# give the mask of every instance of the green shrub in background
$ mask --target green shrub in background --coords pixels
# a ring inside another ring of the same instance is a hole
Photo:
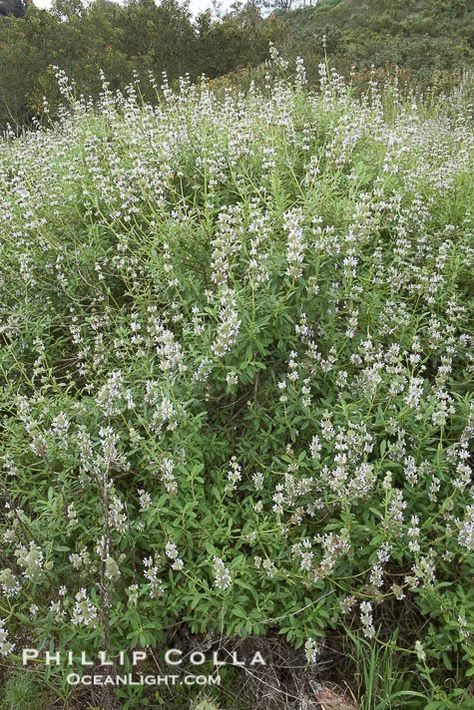
[[[194,632],[257,637],[275,629],[316,663],[334,638],[394,648],[438,707],[462,707],[474,669],[473,632],[474,505],[468,446],[473,432],[470,290],[473,251],[474,135],[469,104],[462,90],[436,105],[401,101],[394,86],[354,99],[341,78],[322,67],[320,94],[308,90],[301,61],[292,82],[278,77],[288,69],[276,53],[263,90],[217,97],[205,86],[162,87],[164,99],[156,108],[142,103],[133,84],[125,94],[112,95],[105,84],[97,108],[74,98],[63,75],[58,80],[72,107],[57,125],[2,142],[0,157],[0,283],[1,480],[0,653],[8,669],[18,664],[22,646],[108,652],[167,644],[168,629],[183,621]]]

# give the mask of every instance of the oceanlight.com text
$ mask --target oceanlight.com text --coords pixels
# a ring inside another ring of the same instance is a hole
[[[66,679],[68,684],[74,686],[80,685],[87,686],[156,686],[169,686],[184,685],[191,686],[220,685],[221,678],[218,674],[204,675],[198,675],[188,674],[181,676],[177,674],[160,675],[146,674],[139,674],[135,676],[131,673],[114,675],[94,674],[88,674],[82,675],[75,673],[70,673]]]

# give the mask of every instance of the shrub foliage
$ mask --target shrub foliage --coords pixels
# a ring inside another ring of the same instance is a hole
[[[473,426],[469,277],[472,269],[474,131],[462,90],[434,107],[399,100],[396,86],[355,99],[339,77],[321,66],[321,91],[308,90],[301,62],[292,81],[285,79],[286,64],[276,55],[263,89],[215,96],[204,82],[172,92],[165,83],[157,107],[142,103],[136,83],[123,94],[112,94],[105,83],[97,107],[75,98],[63,75],[59,84],[70,105],[57,125],[3,141],[0,154],[1,303],[0,307],[1,477],[0,654],[10,663],[27,644],[96,651],[161,645],[171,625],[184,621],[192,631],[258,636],[275,629],[314,659],[334,630],[346,628],[373,644],[386,642],[398,627],[400,650],[430,684],[443,667],[463,690],[473,669],[474,595],[474,506],[468,448]]]

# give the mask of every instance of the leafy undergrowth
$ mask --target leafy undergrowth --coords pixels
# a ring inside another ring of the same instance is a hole
[[[98,107],[74,98],[64,76],[59,81],[71,104],[57,125],[16,138],[6,136],[0,151],[0,284],[1,480],[0,653],[3,659],[6,707],[17,690],[22,647],[56,648],[93,654],[147,647],[157,655],[185,629],[207,640],[207,651],[217,650],[225,638],[280,637],[299,654],[302,678],[328,679],[362,707],[473,707],[468,688],[474,671],[474,503],[468,449],[473,432],[471,327],[474,206],[472,109],[463,90],[428,108],[420,101],[401,102],[395,86],[355,99],[339,78],[322,67],[320,92],[308,90],[301,62],[292,81],[284,79],[285,64],[276,56],[265,89],[216,97],[204,84],[168,91],[158,108],[142,104],[136,84],[124,95],[111,96],[105,85]],[[73,708],[78,689],[65,687],[64,674],[37,664],[47,693]],[[114,693],[124,707],[157,707],[157,692],[143,688]],[[307,686],[294,684],[294,693],[276,706],[311,707]],[[207,700],[197,688],[175,697],[174,705]],[[220,706],[238,707],[238,701],[212,692]],[[269,694],[260,696],[260,707],[272,707]],[[112,706],[111,690],[99,702]]]

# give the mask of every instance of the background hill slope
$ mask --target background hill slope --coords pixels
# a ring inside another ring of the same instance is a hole
[[[315,7],[303,8],[287,14],[290,32],[287,37],[287,45],[294,53],[299,51],[309,56],[321,54],[320,45],[325,34],[328,52],[337,58],[342,68],[346,69],[355,64],[359,69],[395,64],[412,72],[418,77],[426,79],[435,71],[455,71],[474,63],[474,2],[470,0],[396,0],[388,3],[383,0],[324,0]]]

